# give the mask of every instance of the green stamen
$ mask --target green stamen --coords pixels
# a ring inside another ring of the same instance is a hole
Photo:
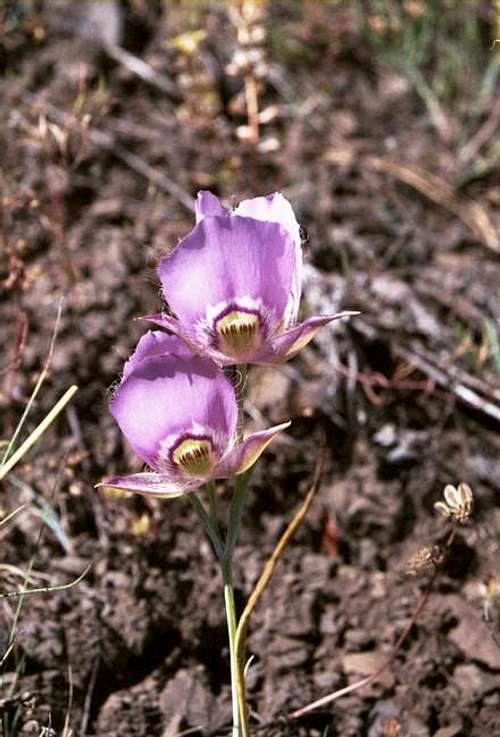
[[[213,465],[212,458],[212,447],[210,441],[194,438],[187,438],[180,443],[173,453],[173,459],[175,463],[183,468],[189,475],[196,476],[203,476],[209,473]]]
[[[258,340],[259,319],[257,315],[237,310],[233,310],[217,321],[216,328],[219,338],[220,347],[224,351],[233,354],[240,355],[244,353],[255,346]]]

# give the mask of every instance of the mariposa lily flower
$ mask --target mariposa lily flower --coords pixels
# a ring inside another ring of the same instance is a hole
[[[110,478],[100,484],[151,496],[172,498],[194,490],[209,480],[232,477],[249,469],[276,435],[289,426],[289,422],[250,435],[240,444],[236,443],[238,412],[234,388],[221,369],[208,358],[195,355],[177,336],[170,336],[160,331],[151,331],[142,337],[135,351],[125,365],[122,380],[110,404],[110,411],[136,454],[150,467],[151,471]]]
[[[311,340],[319,329],[331,321],[358,313],[348,312],[312,317],[301,323],[297,322],[301,292],[302,255],[299,227],[290,203],[279,193],[243,201],[233,212],[222,206],[218,198],[209,192],[199,192],[196,206],[196,225],[169,256],[161,260],[158,271],[165,299],[175,316],[159,313],[146,318],[180,337],[196,354],[208,356],[221,365],[245,363],[276,363],[292,357]]]

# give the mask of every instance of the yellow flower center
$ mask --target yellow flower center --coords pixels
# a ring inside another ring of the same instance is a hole
[[[240,355],[252,348],[257,344],[259,337],[259,318],[257,314],[237,310],[233,310],[225,315],[216,322],[216,328],[219,338],[219,347],[225,352],[231,354]]]
[[[212,453],[212,445],[208,440],[196,438],[185,438],[175,449],[172,455],[173,461],[190,475],[195,476],[205,476],[210,472],[213,466]]]

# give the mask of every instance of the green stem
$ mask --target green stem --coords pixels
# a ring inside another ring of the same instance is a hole
[[[233,724],[232,737],[240,737],[240,715],[241,707],[238,700],[237,677],[238,664],[236,658],[236,633],[237,627],[233,585],[232,576],[232,562],[231,558],[226,558],[221,564],[224,586],[224,594],[229,641],[230,657],[231,683]]]
[[[211,541],[220,563],[224,586],[224,596],[229,639],[232,701],[233,723],[232,737],[241,737],[240,730],[240,711],[246,718],[246,707],[244,701],[241,705],[238,695],[237,682],[236,635],[237,626],[232,577],[232,557],[227,555],[227,546],[223,545],[218,528],[215,489],[213,484],[209,484],[208,488],[210,503],[210,515],[206,510],[204,506],[195,493],[188,494],[187,498],[200,520],[208,537]],[[248,730],[244,733],[248,736]]]
[[[217,532],[220,537],[218,506],[216,487],[214,481],[208,481],[207,484],[207,488],[209,500],[209,512],[213,527]]]
[[[187,493],[187,498],[200,520],[208,537],[211,541],[217,557],[221,562],[224,555],[224,547],[217,529],[216,530],[209,515],[200,501],[196,493]]]
[[[237,628],[234,607],[234,597],[232,585],[232,558],[241,525],[242,516],[248,484],[251,475],[252,469],[234,478],[234,490],[230,508],[227,538],[221,563],[224,577],[224,586],[230,646],[231,668],[231,681],[233,704],[233,722],[237,713],[239,729],[235,734],[233,726],[233,737],[249,737],[248,710],[246,702],[243,671],[245,665],[239,657],[236,638]]]
[[[243,675],[243,663],[238,661],[236,636],[237,626],[232,570],[232,557],[240,529],[247,488],[252,469],[248,471],[235,477],[235,487],[230,507],[228,528],[225,546],[222,542],[218,519],[218,508],[215,484],[212,480],[207,483],[209,503],[209,513],[194,493],[187,494],[188,499],[201,521],[212,543],[220,563],[223,580],[225,607],[229,641],[233,722],[232,737],[249,737],[248,712],[245,697]],[[240,366],[242,387],[238,410],[239,420],[238,425],[237,442],[241,443],[243,439],[243,430],[244,416],[243,397],[247,373],[247,365]],[[240,680],[243,684],[239,687]]]
[[[230,506],[228,532],[224,552],[224,557],[231,558],[236,544],[241,526],[242,516],[248,484],[253,468],[253,467],[241,474],[234,477],[234,491]]]
[[[243,441],[244,421],[244,404],[245,394],[248,372],[248,364],[241,364],[235,369],[239,374],[238,385],[239,383],[238,410],[237,437],[237,443],[239,444]]]

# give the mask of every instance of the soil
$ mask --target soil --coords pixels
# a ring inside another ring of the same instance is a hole
[[[264,27],[261,68],[246,75],[257,85],[262,118],[259,142],[247,138],[243,74],[234,55],[243,36],[224,2],[23,2],[1,6],[2,249],[0,301],[3,351],[0,384],[2,438],[11,437],[47,358],[60,297],[65,299],[48,375],[31,409],[22,437],[34,428],[71,384],[79,387],[74,399],[2,483],[2,514],[26,507],[2,527],[1,590],[10,593],[23,585],[22,571],[31,568],[30,587],[70,583],[91,563],[83,582],[66,590],[24,597],[15,629],[15,644],[2,661],[2,735],[170,737],[180,734],[227,735],[231,715],[227,643],[220,578],[211,549],[186,501],[158,502],[93,489],[105,476],[141,470],[106,409],[108,393],[145,326],[134,319],[162,308],[155,264],[193,226],[192,199],[199,189],[211,189],[229,202],[282,189],[304,227],[304,315],[358,309],[361,316],[323,330],[292,362],[272,368],[251,367],[245,403],[248,430],[292,418],[292,428],[270,447],[254,472],[235,563],[237,606],[242,608],[276,542],[308,491],[323,438],[327,446],[322,484],[305,522],[291,541],[251,621],[247,653],[254,656],[248,675],[249,700],[258,734],[362,737],[484,737],[500,733],[499,569],[500,407],[498,180],[492,151],[500,117],[495,95],[495,3],[450,4],[434,17],[434,3],[267,3],[248,27]],[[376,682],[302,719],[286,721],[287,713],[371,673],[382,663],[409,622],[433,571],[432,559],[410,576],[407,562],[425,547],[444,545],[451,525],[433,509],[446,483],[471,485],[475,501],[473,519],[460,529],[439,572],[427,605],[393,661]],[[136,74],[105,42],[109,41],[141,59],[164,80],[153,84]],[[0,601],[1,653],[8,651],[18,599]],[[445,92],[437,84],[458,55],[458,70]],[[413,30],[421,56],[404,51]],[[231,491],[220,487],[223,503]]]

